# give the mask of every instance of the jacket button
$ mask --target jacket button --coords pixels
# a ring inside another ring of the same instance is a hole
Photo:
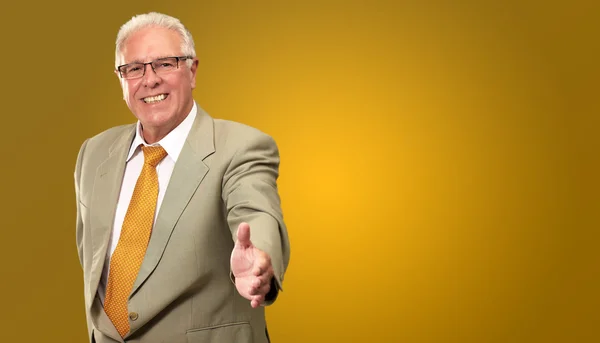
[[[134,312],[130,312],[129,315],[129,319],[133,321],[137,320],[138,318],[138,313]]]

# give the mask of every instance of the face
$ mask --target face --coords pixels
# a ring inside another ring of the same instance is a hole
[[[165,74],[157,75],[152,69],[151,65],[146,65],[145,76],[135,79],[120,79],[124,98],[130,110],[141,123],[145,138],[150,144],[158,141],[181,123],[190,111],[193,105],[192,91],[195,87],[195,78],[198,62],[195,58],[193,64],[190,69],[184,60],[179,60],[179,68]],[[122,55],[122,64],[137,62],[149,62],[162,57],[182,56],[181,45],[181,38],[176,31],[164,28],[150,27],[133,33],[124,43],[121,51]]]

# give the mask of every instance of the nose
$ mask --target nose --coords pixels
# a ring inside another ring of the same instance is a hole
[[[154,70],[150,64],[148,64],[144,66],[146,69],[144,73],[143,80],[143,85],[146,87],[153,88],[159,84],[161,84],[160,83],[162,79],[156,74]]]

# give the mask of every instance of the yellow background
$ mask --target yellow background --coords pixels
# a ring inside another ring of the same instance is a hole
[[[599,71],[600,3],[596,1],[176,1],[57,1],[40,2],[8,1],[0,13],[2,89],[2,226],[0,232],[1,342],[85,342],[82,274],[76,257],[73,170],[77,152],[84,139],[114,125],[133,122],[113,73],[114,41],[118,28],[134,14],[156,10],[181,18],[194,35],[200,61],[195,98],[212,116],[244,122],[273,135],[282,154],[280,190],[292,245],[292,259],[280,299],[267,313],[272,342],[600,342],[599,174]]]

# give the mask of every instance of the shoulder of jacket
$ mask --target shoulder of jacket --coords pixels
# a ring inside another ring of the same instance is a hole
[[[268,134],[254,127],[242,123],[229,120],[221,119],[213,119],[214,121],[215,134],[217,137],[222,136],[228,136],[255,137],[271,137]]]
[[[110,149],[118,140],[123,138],[126,135],[130,135],[135,129],[135,124],[127,124],[110,128],[88,139],[84,142],[85,150],[85,155],[93,154],[95,157],[98,154],[103,155],[108,154]]]
[[[97,134],[89,139],[90,142],[94,142],[98,143],[106,141],[112,142],[116,139],[120,137],[124,134],[135,128],[135,124],[124,124],[126,125],[115,126]]]

